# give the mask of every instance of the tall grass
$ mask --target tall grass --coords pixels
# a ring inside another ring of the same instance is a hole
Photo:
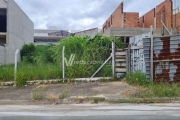
[[[65,56],[67,60],[70,58],[71,54],[75,54],[75,61],[84,61],[89,63],[87,64],[74,64],[71,66],[66,66],[65,69],[65,73],[66,78],[75,78],[90,77],[102,64],[110,55],[111,51],[110,50],[112,41],[116,42],[115,43],[118,48],[123,48],[124,46],[123,41],[122,43],[120,39],[112,37],[105,37],[101,35],[97,35],[93,38],[86,36],[82,37],[74,36],[69,37],[62,40],[56,45],[38,46],[31,44],[23,46],[21,53],[22,63],[21,61],[18,65],[17,72],[17,79],[25,83],[22,81],[35,80],[54,79],[58,79],[62,78],[62,50],[64,45],[65,47]],[[0,66],[0,81],[9,81],[13,80],[14,76],[14,66],[12,65],[8,65],[4,66]],[[111,67],[110,65],[106,65],[97,75],[97,76],[104,77],[111,77]],[[98,63],[93,63],[96,62]]]
[[[145,74],[142,73],[137,71],[138,72],[136,72],[126,75],[126,79],[128,83],[132,85],[139,86],[141,90],[137,93],[136,93],[132,96],[137,97],[141,97],[145,98],[150,97],[180,97],[180,84],[171,83],[173,84],[165,83],[154,83],[147,80]]]

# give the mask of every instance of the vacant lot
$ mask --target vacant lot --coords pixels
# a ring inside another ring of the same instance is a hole
[[[102,95],[108,98],[112,99],[127,98],[126,93],[130,93],[135,91],[138,90],[136,87],[131,86],[124,82],[94,82],[92,83],[83,83],[73,84],[69,84],[61,85],[63,84],[53,85],[49,85],[33,86],[29,86],[17,89],[18,88],[12,87],[0,87],[0,100],[32,100],[32,91],[36,90],[40,88],[43,88],[43,92],[47,95],[45,96],[55,97],[59,98],[60,95],[64,93],[63,92],[67,90],[68,92],[66,97],[68,98],[72,96],[93,96]]]

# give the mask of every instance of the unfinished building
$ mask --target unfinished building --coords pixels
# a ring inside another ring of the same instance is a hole
[[[34,33],[34,25],[32,21],[29,18],[21,9],[15,2],[14,0],[0,0],[0,64],[6,64],[13,63],[14,61],[14,56],[15,52],[17,49],[21,49],[24,44],[33,43]],[[18,58],[19,62],[20,60],[20,54]]]
[[[173,4],[172,0],[164,0],[164,1],[151,10],[140,17],[138,12],[124,12],[124,3],[122,2],[110,16],[105,22],[103,25],[102,33],[107,36],[117,36],[122,37],[123,40],[128,43],[129,41],[129,37],[139,35],[145,33],[150,32],[150,27],[152,24],[154,31],[154,36],[174,35],[177,34],[178,34],[177,29],[178,28],[180,27],[179,18],[173,16],[179,16],[179,13],[173,15]]]

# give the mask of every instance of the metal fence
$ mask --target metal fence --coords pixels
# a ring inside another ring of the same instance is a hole
[[[131,53],[130,51],[131,55],[130,54],[131,58],[130,56],[131,60],[130,58],[131,63],[131,71],[140,71],[145,73],[146,71],[145,67],[145,63],[144,59],[145,60],[144,56],[143,43],[143,38],[148,38],[150,37],[150,33],[146,33],[146,34],[139,35],[134,37],[130,37],[130,43]]]
[[[157,82],[161,81],[164,82],[180,82],[180,36],[178,35],[176,36],[156,37],[153,38],[153,80]],[[140,71],[146,74],[146,76],[149,80],[151,77],[151,44],[150,33],[149,33],[138,36],[132,37],[130,38],[131,54],[131,60],[130,58],[131,64],[131,71]]]
[[[168,37],[157,37],[153,39],[153,73],[154,79],[155,81],[172,82],[180,82],[180,36],[170,36]],[[144,49],[150,48],[150,44],[144,44]],[[145,41],[150,41],[150,39],[146,39]]]

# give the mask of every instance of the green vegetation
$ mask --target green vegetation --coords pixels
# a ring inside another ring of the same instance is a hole
[[[36,89],[38,90],[33,90],[32,92],[32,96],[33,100],[41,100],[45,99],[45,95],[46,97],[44,90],[42,89]]]
[[[101,97],[97,98],[98,97],[94,98],[94,103],[98,104],[100,102],[104,102],[105,100],[105,98],[99,98]]]
[[[180,84],[171,83],[173,84],[167,83],[157,83],[151,82],[146,80],[146,76],[142,73],[138,72],[133,72],[135,73],[132,73],[126,76],[126,79],[129,84],[139,86],[140,88],[140,90],[130,96],[133,96],[131,97],[142,98],[159,97],[180,97]]]
[[[16,82],[18,85],[20,87],[24,85],[26,81],[31,80],[36,80],[57,79],[61,79],[62,77],[62,50],[64,45],[65,47],[65,57],[67,58],[67,62],[72,54],[75,54],[75,60],[73,61],[88,62],[88,64],[72,64],[72,66],[66,66],[65,73],[66,78],[75,78],[90,77],[102,64],[110,55],[111,51],[110,50],[112,41],[115,41],[117,47],[120,48],[124,48],[124,44],[122,43],[120,39],[112,37],[105,37],[101,35],[97,35],[93,38],[86,36],[83,37],[73,36],[64,39],[57,44],[58,45],[36,46],[33,44],[24,45],[21,51],[21,54],[22,62],[18,63],[17,74],[17,80]],[[0,66],[0,81],[13,81],[14,77],[14,66],[12,65],[6,65],[4,66]],[[97,76],[106,77],[111,77],[111,67],[110,65],[106,65],[97,75]]]
[[[64,99],[69,95],[70,91],[68,90],[63,90],[59,97],[59,99]]]

